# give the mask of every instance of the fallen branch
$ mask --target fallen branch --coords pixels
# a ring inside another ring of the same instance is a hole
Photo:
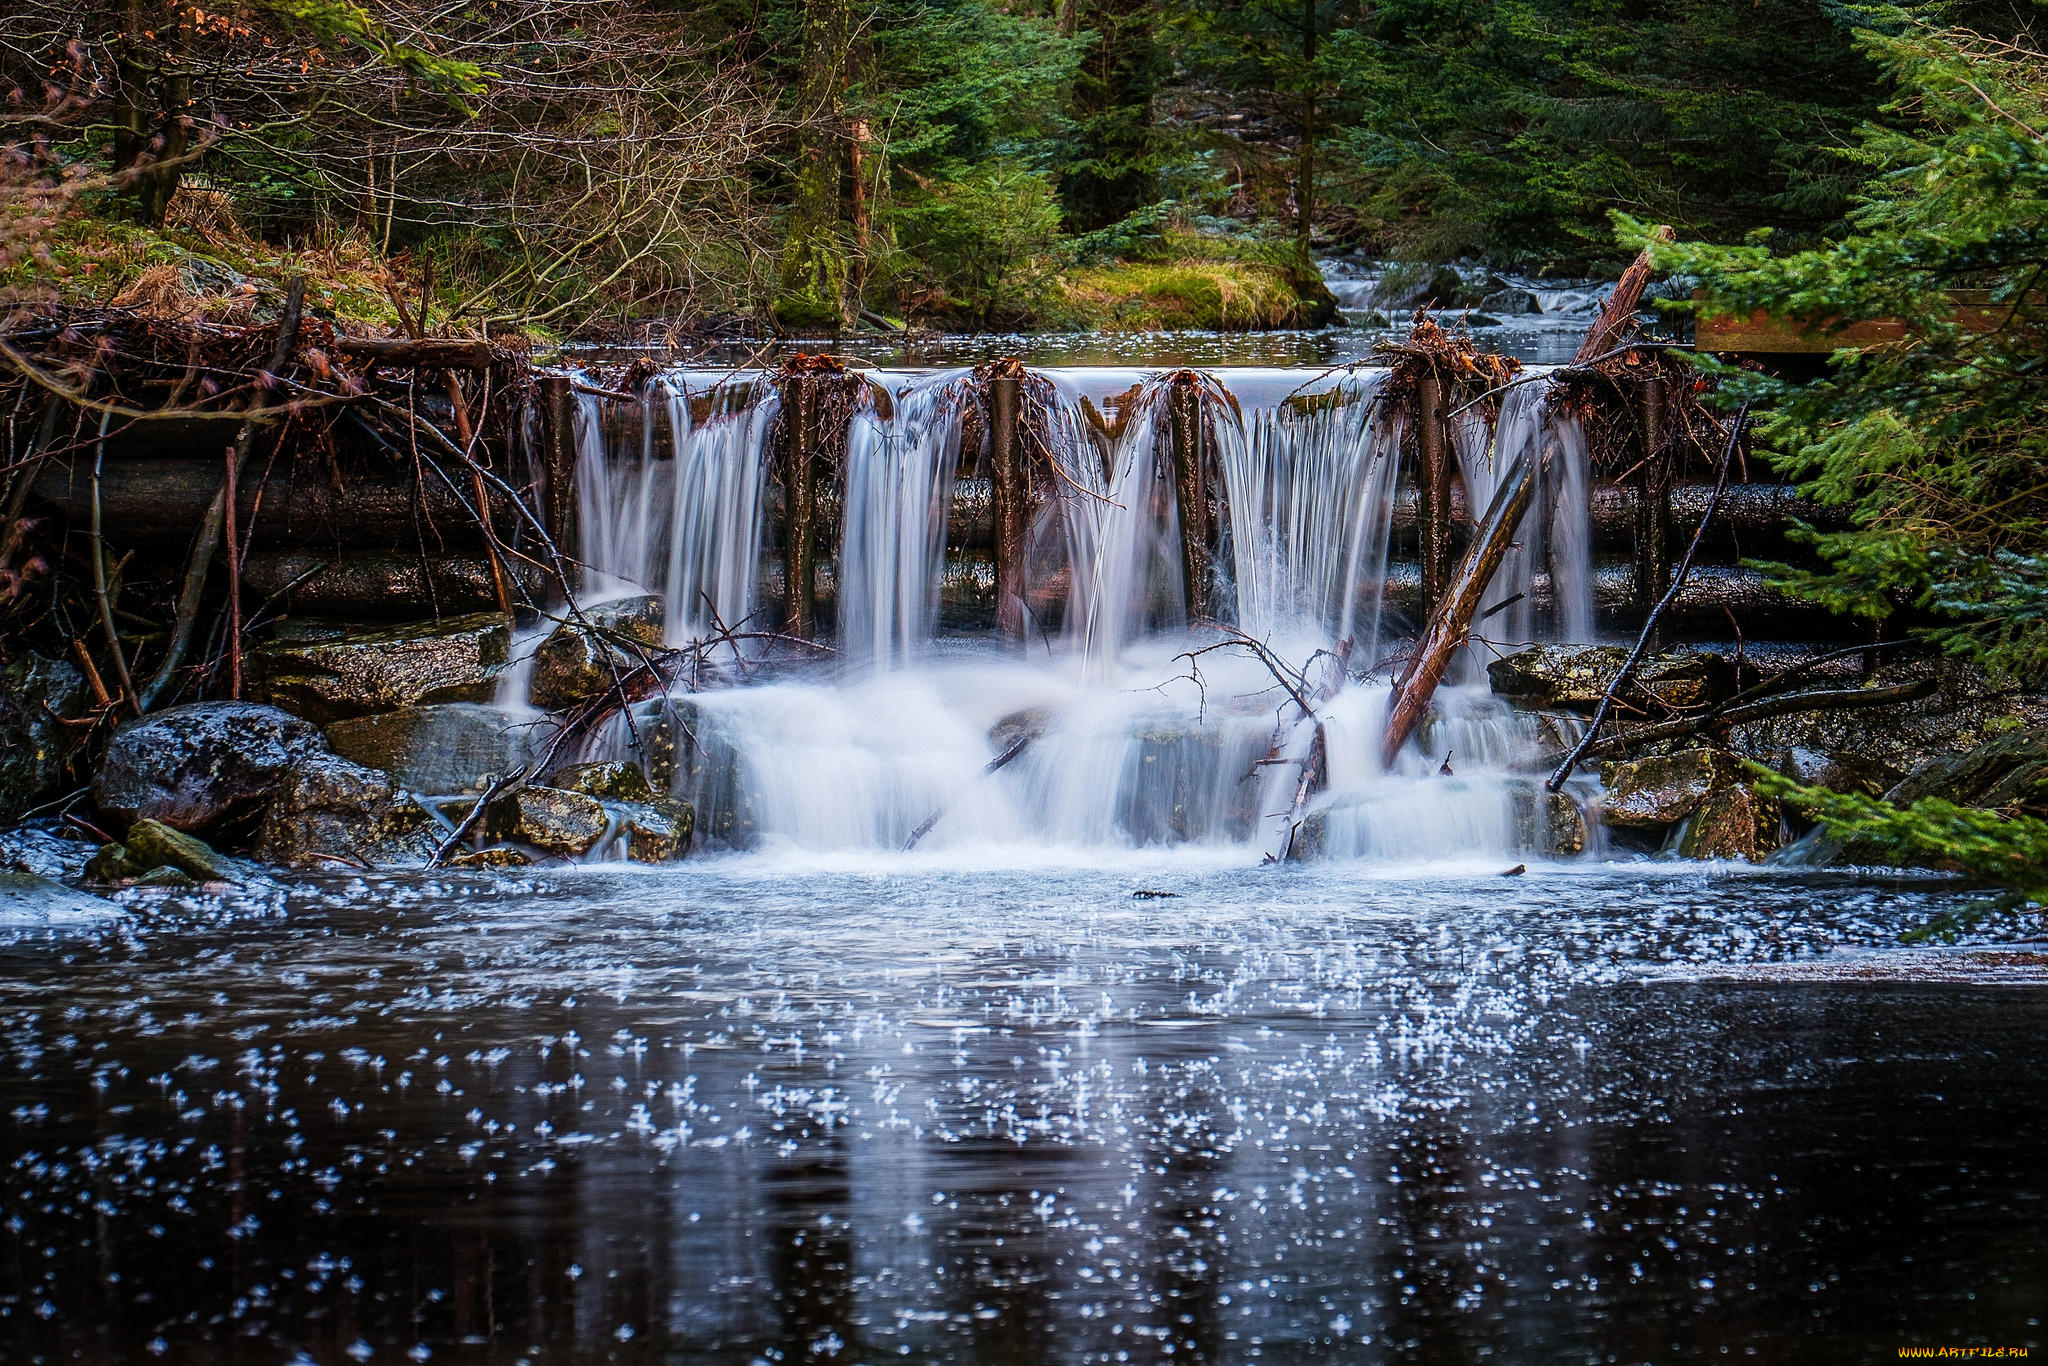
[[[1916,701],[1938,690],[1937,680],[1923,679],[1884,687],[1817,690],[1769,698],[1744,706],[1719,708],[1696,717],[1660,722],[1617,735],[1595,745],[1578,747],[1569,761],[1574,764],[1588,758],[1605,758],[1624,753],[1634,746],[1693,736],[1720,726],[1731,726],[1788,715],[1825,710],[1854,710]]]
[[[1019,756],[1029,745],[1034,737],[1028,733],[1015,741],[1001,754],[984,766],[981,776],[991,775],[999,771]],[[935,811],[911,833],[903,847],[903,852],[912,852],[923,837],[931,831],[945,814],[947,808],[942,806]]]

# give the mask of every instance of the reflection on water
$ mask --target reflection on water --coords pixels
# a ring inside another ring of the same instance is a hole
[[[2042,1240],[2048,1005],[2037,987],[1714,981],[1700,966],[1883,952],[1938,892],[1671,868],[1379,871],[1336,865],[1258,870],[1174,859],[1008,871],[886,858],[782,867],[738,857],[658,873],[579,868],[523,878],[340,879],[223,898],[138,901],[135,925],[107,936],[13,942],[0,989],[0,1358],[27,1361],[1040,1361],[1890,1359],[1900,1344],[2040,1344],[2048,1268]]]

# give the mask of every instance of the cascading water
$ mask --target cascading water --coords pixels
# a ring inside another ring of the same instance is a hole
[[[846,449],[840,583],[840,640],[848,657],[885,664],[906,662],[932,638],[960,445],[961,414],[968,372],[958,371],[931,377],[912,378],[898,387],[887,374],[874,382],[894,391],[886,414],[869,405],[853,413]]]
[[[1454,424],[1454,445],[1474,516],[1482,514],[1498,489],[1500,479],[1523,458],[1535,458],[1547,443],[1553,452],[1516,540],[1482,600],[1477,638],[1492,650],[1539,640],[1585,642],[1595,638],[1589,490],[1590,462],[1583,430],[1576,416],[1552,408],[1540,388],[1525,384],[1507,392],[1498,419],[1490,426],[1471,409]]]
[[[666,599],[668,637],[673,644],[702,639],[723,627],[735,629],[752,613],[758,588],[769,470],[768,438],[778,409],[771,386],[708,382],[701,393],[711,409],[703,423],[692,423],[690,374],[677,373],[657,378],[643,396],[640,448],[632,455],[610,449],[602,399],[581,395],[577,423],[580,556],[587,569],[586,591],[595,599],[650,592]]]
[[[1024,574],[1032,614],[1023,655],[1003,641],[936,642],[937,602],[949,555],[965,555],[973,529],[953,511],[969,376],[876,374],[886,398],[853,415],[844,455],[837,567],[838,662],[744,661],[729,687],[676,695],[598,737],[589,755],[623,754],[667,712],[682,738],[673,791],[696,804],[706,845],[806,851],[981,851],[1193,845],[1236,859],[1307,852],[1388,860],[1503,855],[1516,849],[1517,810],[1530,786],[1507,771],[1533,744],[1528,721],[1477,690],[1448,689],[1417,742],[1385,770],[1377,754],[1388,689],[1352,681],[1379,658],[1402,433],[1399,415],[1378,402],[1386,372],[1365,370],[1301,385],[1296,373],[1210,375],[1202,414],[1221,519],[1206,598],[1267,652],[1188,619],[1164,377],[1062,372],[1032,377],[1033,436],[1058,468],[1045,471]],[[684,640],[708,620],[688,605],[701,598],[730,626],[751,611],[762,555],[772,386],[755,382],[756,401],[691,425],[687,376],[673,375],[650,391],[674,448],[608,452],[597,403],[585,404],[583,551],[596,592],[662,588]],[[1548,634],[1589,634],[1592,596],[1585,565],[1584,440],[1525,388],[1510,394],[1496,439],[1477,421],[1458,437],[1472,504],[1484,506],[1494,465],[1536,439],[1560,447],[1504,596],[1523,591],[1515,619],[1537,628],[1530,586],[1547,561],[1555,607],[1542,615]]]

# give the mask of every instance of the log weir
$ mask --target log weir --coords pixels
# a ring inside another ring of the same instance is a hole
[[[850,372],[835,364],[748,374],[672,371],[642,380],[636,393],[560,371],[528,387],[523,420],[483,434],[493,467],[511,476],[481,490],[518,599],[542,605],[552,590],[533,527],[579,555],[596,587],[632,585],[671,595],[696,582],[677,617],[694,620],[712,577],[724,583],[713,605],[802,637],[830,638],[839,630],[848,527],[863,526],[862,571],[915,630],[1023,637],[1066,630],[1074,596],[1070,560],[1107,536],[1126,537],[1117,593],[1149,585],[1148,621],[1209,614],[1250,627],[1237,550],[1259,539],[1323,577],[1280,585],[1286,611],[1329,618],[1368,607],[1388,637],[1417,630],[1474,529],[1474,490],[1487,491],[1501,399],[1461,412],[1475,394],[1433,369],[1348,372],[1033,370],[1011,361],[976,373]],[[425,459],[337,422],[323,451],[281,447],[237,489],[247,591],[278,610],[349,619],[403,619],[490,607],[496,592],[474,487],[423,446]],[[1665,570],[1659,528],[1696,525],[1711,494],[1701,462],[1659,435],[1671,380],[1655,372],[1556,407],[1579,431],[1639,434],[1591,453],[1582,509],[1553,508],[1493,598],[1507,603],[1481,633],[1506,641],[1556,636],[1565,581],[1605,634],[1625,634]],[[1851,625],[1774,593],[1743,561],[1801,558],[1793,527],[1836,523],[1754,458],[1707,525],[1700,562],[1668,625],[1682,638],[1854,638]],[[107,441],[95,484],[109,541],[173,570],[220,486],[221,421],[143,423]],[[29,490],[29,510],[83,528],[95,493],[91,450],[45,461]],[[735,521],[715,564],[680,565],[675,520],[690,499],[699,526]],[[1330,479],[1374,480],[1392,473],[1384,506],[1319,511],[1316,502],[1350,496]],[[422,359],[397,350],[368,360],[473,367],[480,359],[459,348]],[[1333,465],[1332,443],[1377,441],[1367,469]],[[447,401],[423,391],[418,411],[443,421]],[[715,485],[692,485],[705,461],[724,461]],[[807,588],[794,602],[784,588],[792,568]],[[902,453],[937,441],[911,470]],[[1119,506],[1119,478],[1144,507]],[[1364,548],[1371,563],[1325,563]],[[1562,535],[1559,516],[1577,516],[1580,530]],[[926,483],[906,498],[902,479]]]

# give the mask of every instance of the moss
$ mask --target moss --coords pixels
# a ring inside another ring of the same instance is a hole
[[[1076,269],[1064,278],[1057,307],[1075,327],[1120,330],[1195,329],[1225,331],[1245,331],[1307,325],[1314,313],[1284,266],[1256,262],[1191,260],[1168,263],[1122,262]]]

